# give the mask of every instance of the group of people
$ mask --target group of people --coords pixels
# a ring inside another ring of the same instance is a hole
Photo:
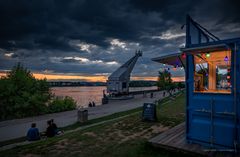
[[[89,102],[88,106],[91,107],[95,107],[96,105],[94,101],[90,102]]]
[[[54,137],[54,136],[62,134],[63,132],[59,130],[56,124],[55,124],[53,119],[52,119],[48,121],[47,122],[47,126],[48,124],[46,131],[44,133],[40,134],[39,130],[36,126],[36,123],[32,123],[30,128],[27,133],[27,140],[29,141],[33,141],[40,140],[42,136],[43,137]]]

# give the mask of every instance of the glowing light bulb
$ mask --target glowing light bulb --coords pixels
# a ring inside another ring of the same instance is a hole
[[[225,62],[228,62],[229,59],[227,55],[224,59]]]
[[[186,53],[182,53],[182,58],[186,58]]]
[[[210,57],[210,53],[207,53],[206,56],[207,57],[209,58]]]

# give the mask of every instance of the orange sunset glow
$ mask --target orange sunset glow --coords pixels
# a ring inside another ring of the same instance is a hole
[[[55,74],[49,74],[37,73],[33,73],[34,77],[38,79],[42,79],[46,78],[48,80],[53,80],[51,81],[58,80],[81,80],[91,82],[106,82],[108,76],[104,75],[98,76],[85,76],[73,75]],[[157,81],[157,76],[155,77],[140,77],[134,76],[130,78],[133,80],[142,80]],[[184,81],[185,78],[183,77],[172,77],[173,81],[175,82],[179,82]],[[0,72],[0,77],[5,76],[6,76],[6,73],[4,72]]]

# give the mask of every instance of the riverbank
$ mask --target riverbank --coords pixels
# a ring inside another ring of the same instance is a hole
[[[77,119],[77,110],[72,110],[74,111],[70,111],[64,112],[51,114],[28,118],[11,120],[0,122],[0,128],[1,132],[0,137],[0,141],[12,140],[13,139],[20,138],[25,136],[27,131],[33,122],[36,123],[40,131],[45,131],[47,124],[46,126],[46,122],[50,119],[54,119],[56,123],[57,123],[59,127],[63,127],[76,123]],[[117,101],[113,101],[108,104],[99,106],[92,108],[88,108],[89,116],[89,120],[90,120],[102,117],[113,114],[119,112],[125,111],[137,108],[142,106],[144,102],[154,102],[160,99],[162,99],[162,92],[164,91],[160,91],[155,93],[153,98],[150,98],[150,97],[149,93],[146,98],[141,95],[136,95],[134,99]]]
[[[89,103],[90,102],[94,101],[96,105],[97,106],[102,105],[101,102],[102,104],[103,91],[107,91],[106,86],[83,86],[79,87],[52,87],[51,90],[52,94],[57,95],[55,96],[63,97],[68,96],[73,98],[76,102],[78,107],[82,107],[87,108]],[[136,94],[140,94],[135,92],[140,91],[158,90],[156,86],[151,86],[153,87],[130,87],[130,92],[134,92]]]
[[[145,122],[141,121],[141,112],[137,111],[133,111],[137,114],[128,113],[129,116],[114,120],[114,121],[105,121],[105,123],[100,124],[83,129],[75,130],[64,135],[22,146],[12,149],[0,152],[0,156],[70,156],[89,156],[93,157],[102,156],[128,156],[132,157],[143,156],[181,156],[180,154],[163,150],[156,149],[147,144],[147,140],[155,135],[165,131],[174,126],[184,121],[185,115],[185,98],[183,94],[180,94],[175,100],[167,101],[164,103],[160,103],[157,107],[158,122]],[[182,156],[186,156],[185,154]]]

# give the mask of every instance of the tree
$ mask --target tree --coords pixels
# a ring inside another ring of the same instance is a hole
[[[171,95],[172,95],[172,91],[176,88],[176,86],[172,81],[171,77],[171,73],[166,70],[162,71],[159,71],[159,73],[157,85],[159,89],[163,90],[167,90],[167,92]]]
[[[181,82],[179,82],[178,81],[177,86],[179,89],[185,88],[185,84]]]
[[[47,112],[47,103],[51,98],[51,94],[49,90],[49,86],[46,79],[40,80],[35,79],[31,72],[25,68],[24,68],[20,63],[13,67],[11,71],[7,73],[6,77],[0,78],[0,119],[20,118],[30,116],[39,115]]]
[[[159,71],[158,81],[157,84],[158,88],[162,90],[166,90],[167,85],[171,82],[172,82],[171,77],[170,71],[169,73],[167,70],[163,70],[165,71]]]

